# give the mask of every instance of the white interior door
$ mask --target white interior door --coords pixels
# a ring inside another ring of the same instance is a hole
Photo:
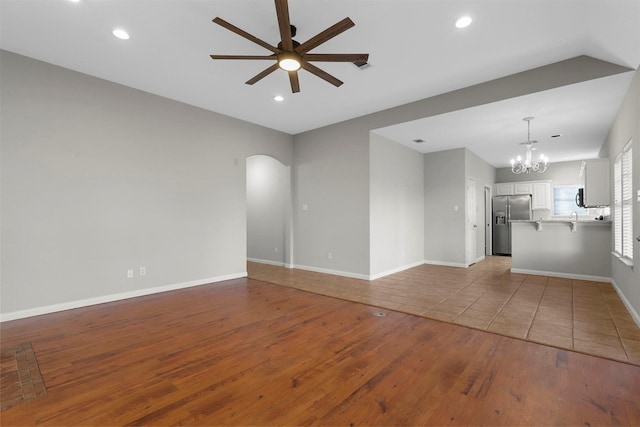
[[[476,189],[476,180],[468,176],[466,187],[466,264],[470,265],[475,263],[477,258],[477,212]]]

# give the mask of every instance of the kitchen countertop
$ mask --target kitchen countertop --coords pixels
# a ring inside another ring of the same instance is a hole
[[[575,222],[578,224],[583,224],[592,225],[590,224],[599,225],[611,225],[613,221],[609,220],[594,220],[596,219],[590,220],[580,220],[576,221],[565,219],[544,219],[540,220],[510,220],[511,223],[533,223],[554,224],[552,223],[565,224]]]

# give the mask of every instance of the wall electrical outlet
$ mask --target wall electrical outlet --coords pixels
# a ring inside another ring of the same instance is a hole
[[[327,258],[330,259],[332,259],[332,253],[330,252],[327,253]]]
[[[140,267],[139,270],[139,275],[142,276],[146,275],[146,267]]]
[[[133,269],[127,269],[127,278],[133,278],[134,276]]]

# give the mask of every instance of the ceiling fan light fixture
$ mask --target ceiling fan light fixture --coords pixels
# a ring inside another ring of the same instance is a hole
[[[296,71],[301,68],[301,64],[300,60],[298,56],[294,54],[289,52],[285,52],[278,56],[278,64],[280,68],[286,71]]]
[[[118,38],[124,40],[128,40],[130,37],[128,33],[124,30],[120,28],[117,28],[112,31],[112,33],[113,35]]]
[[[460,28],[465,28],[469,26],[472,22],[473,21],[471,17],[467,16],[463,16],[458,19],[455,24],[456,27],[462,29]]]

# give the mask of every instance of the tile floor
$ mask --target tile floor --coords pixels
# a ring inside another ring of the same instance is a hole
[[[488,257],[484,260],[466,269],[446,266],[423,265],[372,281],[364,280],[248,262],[248,273],[251,278],[330,296],[453,323],[530,341],[640,365],[640,329],[610,283],[510,273],[511,261],[510,257]]]

